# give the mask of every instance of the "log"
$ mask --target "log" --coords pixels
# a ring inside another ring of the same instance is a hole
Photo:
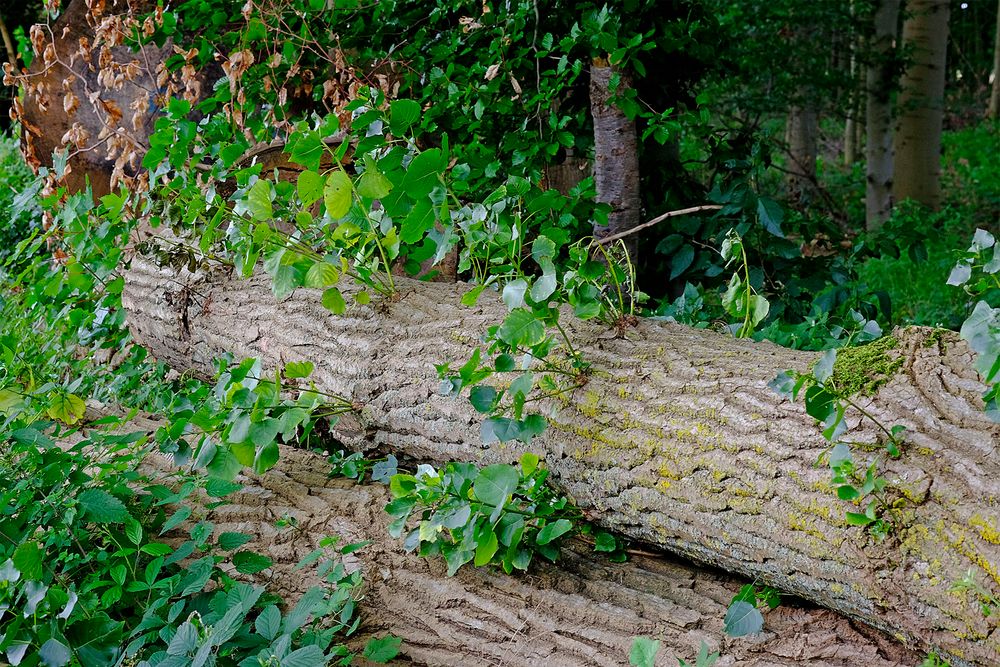
[[[980,397],[983,387],[972,368],[970,351],[953,333],[913,328],[895,333],[900,367],[872,398],[858,397],[864,408],[886,425],[906,425],[908,434],[902,457],[885,465],[882,473],[905,500],[894,531],[881,543],[845,523],[845,510],[856,509],[833,494],[829,470],[814,465],[827,444],[801,406],[787,402],[765,386],[781,369],[807,370],[819,356],[647,319],[623,333],[566,316],[569,337],[596,369],[588,383],[563,401],[545,406],[551,426],[530,447],[545,458],[555,484],[606,528],[706,564],[745,575],[878,628],[923,651],[937,650],[957,665],[1000,663],[1000,630],[973,596],[951,592],[951,586],[971,568],[995,596],[999,589],[1000,426],[983,417]],[[517,444],[481,446],[478,417],[465,401],[440,396],[433,363],[465,360],[481,334],[507,312],[496,296],[484,295],[474,308],[457,305],[468,285],[421,283],[399,279],[399,298],[332,316],[322,308],[318,292],[302,289],[280,303],[272,298],[267,275],[236,281],[225,273],[178,274],[137,256],[127,272],[123,300],[134,339],[174,369],[211,373],[212,359],[229,351],[237,357],[260,357],[266,366],[301,360],[314,361],[317,386],[363,405],[357,418],[342,420],[336,436],[358,449],[383,448],[423,461],[512,462],[525,448]],[[850,414],[849,440],[874,442],[874,427]]]
[[[444,565],[404,553],[400,542],[388,536],[389,517],[380,509],[390,498],[384,486],[327,477],[325,461],[317,454],[282,446],[279,464],[264,475],[240,475],[242,489],[226,497],[227,504],[209,511],[205,519],[213,522],[216,534],[230,530],[254,536],[247,547],[273,558],[274,566],[254,576],[232,575],[267,587],[291,605],[311,586],[321,583],[310,569],[295,566],[324,536],[337,535],[349,542],[371,541],[370,545],[347,557],[348,569],[362,568],[365,584],[360,604],[363,623],[352,645],[362,646],[367,637],[391,633],[403,639],[401,664],[462,666],[473,664],[572,667],[587,665],[627,665],[630,645],[634,636],[652,636],[663,643],[656,665],[677,665],[676,657],[692,662],[702,642],[722,654],[715,667],[743,666],[764,667],[806,665],[821,667],[862,664],[872,667],[902,667],[916,664],[920,656],[827,610],[804,607],[794,601],[767,613],[766,631],[758,636],[737,639],[724,636],[721,625],[729,601],[743,583],[732,577],[645,555],[617,565],[580,544],[565,549],[559,565],[539,564],[527,576],[509,576],[483,569],[464,568],[456,577],[446,577]],[[145,457],[141,471],[154,478],[170,474],[175,467],[169,458],[154,451]],[[141,415],[121,430],[151,433],[162,423]],[[287,515],[297,519],[296,529],[278,530],[274,522]]]

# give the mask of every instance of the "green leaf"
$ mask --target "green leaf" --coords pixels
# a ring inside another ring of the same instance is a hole
[[[79,494],[77,499],[85,518],[96,523],[119,523],[124,521],[129,515],[125,506],[120,500],[101,489],[88,489]]]
[[[390,130],[394,136],[400,137],[415,124],[419,121],[421,110],[420,104],[415,101],[407,99],[394,100],[390,105]]]
[[[290,379],[305,378],[312,374],[315,365],[309,361],[303,361],[301,362],[290,362],[285,365],[284,373],[285,377]]]
[[[842,485],[837,488],[837,495],[841,500],[850,501],[858,498],[862,495],[854,486],[848,485]]]
[[[846,522],[850,525],[855,526],[866,526],[872,523],[875,520],[862,513],[847,512],[845,515]]]
[[[54,638],[49,638],[41,647],[38,654],[42,664],[48,667],[62,667],[70,662],[71,656],[71,652],[67,646]]]
[[[272,441],[260,447],[257,450],[253,465],[254,472],[261,474],[272,468],[277,462],[280,455],[280,451],[276,442]]]
[[[489,563],[498,550],[499,542],[495,532],[489,522],[483,522],[483,527],[477,538],[474,562],[475,567],[481,567]]]
[[[497,390],[493,387],[482,385],[476,385],[470,392],[470,402],[477,411],[481,413],[489,413],[492,409],[497,396]]]
[[[430,199],[420,199],[413,207],[404,219],[401,226],[400,240],[404,243],[411,244],[416,243],[430,230],[434,227],[435,218],[434,207]]]
[[[391,635],[387,635],[386,637],[370,639],[363,650],[363,657],[373,662],[381,664],[387,663],[399,654],[400,648],[402,642],[401,638]]]
[[[655,662],[655,658],[660,648],[660,642],[644,637],[636,637],[633,641],[629,654],[629,664],[635,667],[654,667]]]
[[[595,538],[595,545],[594,550],[597,552],[614,552],[618,546],[617,541],[613,535],[605,531],[597,531],[594,536]]]
[[[267,606],[258,616],[255,622],[255,627],[258,633],[268,641],[272,641],[278,634],[280,630],[281,618],[280,612],[276,606],[272,604]]]
[[[537,455],[531,452],[526,452],[521,455],[519,462],[522,470],[523,477],[528,477],[537,469],[540,459]]]
[[[58,420],[70,425],[76,423],[84,415],[86,408],[85,402],[79,397],[71,393],[66,393],[59,391],[52,396],[49,406],[46,411],[49,417],[53,419]]]
[[[234,554],[232,558],[232,562],[237,571],[242,574],[255,574],[269,568],[273,563],[272,559],[257,553],[244,550]]]
[[[334,220],[342,218],[347,215],[353,202],[353,187],[349,176],[341,170],[337,169],[328,175],[324,189],[324,202],[329,216]]]
[[[341,315],[346,312],[347,304],[340,290],[334,287],[325,290],[322,297],[322,305],[334,314]]]
[[[518,471],[513,466],[505,464],[495,464],[483,468],[479,473],[473,485],[474,494],[480,501],[494,507],[499,507],[505,504],[508,498],[517,488],[520,478]]]
[[[38,541],[30,540],[20,544],[14,551],[12,558],[13,565],[21,574],[24,579],[30,581],[36,581],[42,579],[44,551]]]
[[[308,645],[291,652],[281,660],[282,667],[315,667],[319,665],[328,664],[321,649],[315,645]]]
[[[573,523],[566,519],[561,519],[555,522],[547,524],[539,531],[536,537],[536,543],[540,545],[545,545],[565,534],[573,528]]]
[[[441,181],[441,170],[442,154],[439,148],[431,148],[417,155],[409,164],[401,185],[404,192],[413,199],[425,198]]]
[[[314,171],[307,170],[300,173],[297,182],[297,190],[299,198],[304,206],[309,206],[320,199],[324,196],[324,180],[322,176]]]
[[[784,214],[780,205],[773,199],[766,197],[760,197],[758,200],[758,216],[761,223],[768,232],[777,237],[784,238],[784,234],[781,228]]]
[[[388,195],[392,188],[392,184],[378,169],[372,159],[366,162],[366,168],[359,180],[357,189],[360,196],[372,199],[380,199]]]
[[[270,182],[262,179],[257,181],[251,187],[247,194],[247,208],[254,220],[263,221],[270,220],[273,216],[273,212],[271,200],[272,196],[272,187]]]
[[[511,281],[504,286],[502,294],[502,299],[509,310],[525,306],[525,294],[528,288],[527,282],[523,278],[519,278]]]
[[[745,601],[739,600],[731,604],[724,619],[724,632],[733,637],[740,637],[761,632],[763,628],[763,617],[760,611],[753,605]]]
[[[238,532],[222,532],[217,539],[217,544],[219,548],[225,551],[232,551],[248,543],[253,539],[251,535]]]
[[[510,312],[499,328],[497,334],[500,340],[512,346],[518,346],[531,347],[542,342],[545,337],[545,331],[543,323],[539,320],[528,310],[520,308]]]

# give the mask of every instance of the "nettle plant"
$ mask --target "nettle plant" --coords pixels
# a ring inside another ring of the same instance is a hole
[[[1000,421],[1000,307],[991,307],[1000,297],[1000,245],[992,234],[982,229],[977,229],[970,247],[960,257],[948,278],[948,285],[961,286],[970,295],[978,299],[972,312],[962,325],[960,334],[977,355],[975,367],[989,387],[983,397],[987,415],[995,421]]]
[[[840,499],[861,506],[862,512],[847,511],[844,518],[849,525],[865,527],[876,540],[883,540],[892,530],[892,515],[896,508],[887,490],[888,480],[879,473],[880,461],[877,457],[866,463],[856,461],[851,450],[870,450],[874,447],[867,443],[852,442],[841,439],[848,428],[846,416],[849,409],[856,411],[863,419],[872,423],[881,435],[881,447],[890,458],[900,458],[904,442],[904,427],[900,425],[886,426],[856,401],[851,390],[838,385],[834,372],[838,350],[828,350],[807,374],[790,370],[781,373],[768,385],[776,392],[794,401],[803,395],[806,412],[820,424],[823,437],[830,443],[830,447],[821,454],[817,463],[827,462],[831,470],[831,483]]]
[[[328,538],[302,565],[318,562],[323,584],[308,591],[288,613],[280,613],[281,600],[257,586],[237,582],[230,572],[246,575],[260,573],[273,565],[268,557],[244,548],[253,538],[248,534],[216,531],[205,515],[242,487],[228,481],[184,474],[152,479],[136,470],[145,453],[145,433],[109,433],[124,423],[112,417],[92,424],[87,436],[68,448],[57,443],[75,435],[46,422],[13,420],[0,448],[0,655],[8,664],[97,667],[127,661],[144,666],[200,667],[204,665],[288,665],[349,664],[354,656],[342,642],[357,629],[356,601],[361,583],[359,572],[347,573],[341,557],[365,545],[340,545]],[[372,639],[364,651],[367,659],[383,662],[395,656],[398,638]]]

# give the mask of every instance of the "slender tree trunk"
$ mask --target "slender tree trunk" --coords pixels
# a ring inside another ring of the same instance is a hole
[[[955,337],[918,329],[899,334],[896,353],[902,364],[873,399],[858,397],[861,406],[884,425],[905,425],[908,435],[902,457],[879,464],[899,505],[894,533],[880,544],[844,522],[845,511],[857,508],[837,498],[829,484],[830,472],[814,464],[828,446],[803,408],[783,400],[766,386],[780,370],[809,368],[820,356],[659,322],[641,321],[622,336],[596,323],[566,317],[567,335],[595,369],[586,386],[541,405],[551,426],[530,448],[545,458],[554,482],[605,527],[694,559],[746,575],[883,629],[922,649],[944,652],[955,665],[1000,662],[1000,633],[974,601],[949,590],[972,567],[987,589],[1000,593],[1000,508],[1000,460],[996,455],[1000,427],[983,416],[980,385],[966,346]],[[260,357],[266,367],[300,359],[314,362],[317,387],[356,402],[361,411],[337,424],[336,437],[354,448],[384,448],[423,461],[465,460],[486,463],[514,460],[526,448],[510,443],[481,447],[480,418],[464,400],[439,396],[435,363],[467,360],[470,344],[507,313],[500,301],[484,295],[473,309],[456,305],[468,286],[398,280],[400,298],[335,317],[322,308],[315,290],[299,290],[275,304],[266,274],[240,282],[223,275],[179,275],[139,257],[132,260],[123,297],[134,339],[173,369],[212,373],[212,360],[224,354]],[[851,413],[848,441],[875,442],[878,430]],[[858,449],[859,460],[875,456]]]
[[[594,127],[594,159],[593,170],[597,194],[596,201],[611,205],[607,226],[595,224],[594,233],[599,238],[627,231],[640,223],[641,210],[637,138],[635,122],[629,119],[623,111],[611,101],[613,97],[621,94],[631,86],[630,77],[602,61],[595,60],[590,67],[590,101]],[[625,243],[633,263],[637,262],[638,242],[636,238],[628,238]],[[615,91],[610,90],[613,75],[620,76],[619,83]]]
[[[517,665],[539,667],[582,667],[592,665],[627,665],[630,645],[635,636],[655,637],[663,643],[657,665],[676,665],[679,657],[692,664],[702,641],[723,654],[715,667],[839,667],[846,663],[877,667],[910,667],[920,660],[917,654],[873,632],[864,633],[830,611],[803,608],[793,602],[766,614],[765,635],[741,639],[726,637],[721,629],[727,606],[744,581],[667,559],[636,555],[625,563],[612,563],[583,543],[569,543],[557,567],[538,559],[527,576],[510,576],[484,569],[464,568],[454,577],[446,577],[443,563],[405,553],[401,541],[388,536],[389,516],[381,509],[391,498],[382,484],[360,485],[326,476],[327,462],[315,454],[282,446],[278,465],[263,475],[246,474],[237,478],[243,489],[226,497],[227,503],[196,518],[211,521],[217,534],[228,531],[245,533],[253,537],[247,548],[270,556],[273,567],[245,579],[264,586],[293,604],[310,586],[320,584],[312,570],[295,566],[327,536],[336,535],[348,543],[371,542],[347,558],[348,569],[361,568],[366,586],[359,604],[364,624],[352,644],[362,645],[369,636],[391,633],[402,638],[402,655],[416,665]],[[140,470],[154,478],[176,469],[170,459],[158,453],[148,454]],[[140,415],[122,430],[153,433],[162,423]],[[274,521],[286,515],[295,518],[299,529],[275,530]]]
[[[797,202],[804,202],[808,200],[816,182],[816,165],[818,145],[818,112],[812,95],[803,89],[800,96],[800,102],[790,108],[787,120],[787,132],[789,151],[789,167],[786,181],[790,199]]]
[[[844,165],[850,167],[858,160],[859,137],[860,103],[863,85],[860,79],[860,70],[859,57],[862,45],[860,35],[856,39],[853,35],[847,40],[849,53],[849,66],[851,86],[848,92],[847,116],[844,132]],[[851,8],[852,18],[857,14],[857,2],[851,1]]]
[[[891,214],[893,171],[892,134],[893,127],[892,92],[895,87],[895,70],[893,62],[900,4],[900,0],[876,0],[877,4],[874,15],[874,31],[871,47],[871,60],[867,66],[866,79],[867,106],[866,111],[866,224],[869,231],[878,230]]]
[[[991,95],[987,115],[989,119],[996,120],[1000,115],[1000,1],[998,1],[997,14],[997,21],[995,37],[994,56],[992,75]]]
[[[893,183],[893,194],[896,201],[912,199],[933,208],[940,206],[940,159],[946,73],[946,61],[948,37],[949,0],[911,0],[907,5],[908,14],[903,31],[904,48],[910,48],[913,59],[902,78],[899,100],[900,118],[895,137],[895,175]]]
[[[10,34],[1,14],[0,15],[0,38],[2,38],[6,52],[8,60],[13,67],[15,74],[17,71],[18,64],[16,51]]]

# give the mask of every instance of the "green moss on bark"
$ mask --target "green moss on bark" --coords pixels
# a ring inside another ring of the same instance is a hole
[[[897,339],[892,336],[886,336],[865,345],[838,350],[832,378],[833,386],[848,395],[862,394],[870,397],[897,372],[902,365],[902,356],[889,353],[899,345]]]

